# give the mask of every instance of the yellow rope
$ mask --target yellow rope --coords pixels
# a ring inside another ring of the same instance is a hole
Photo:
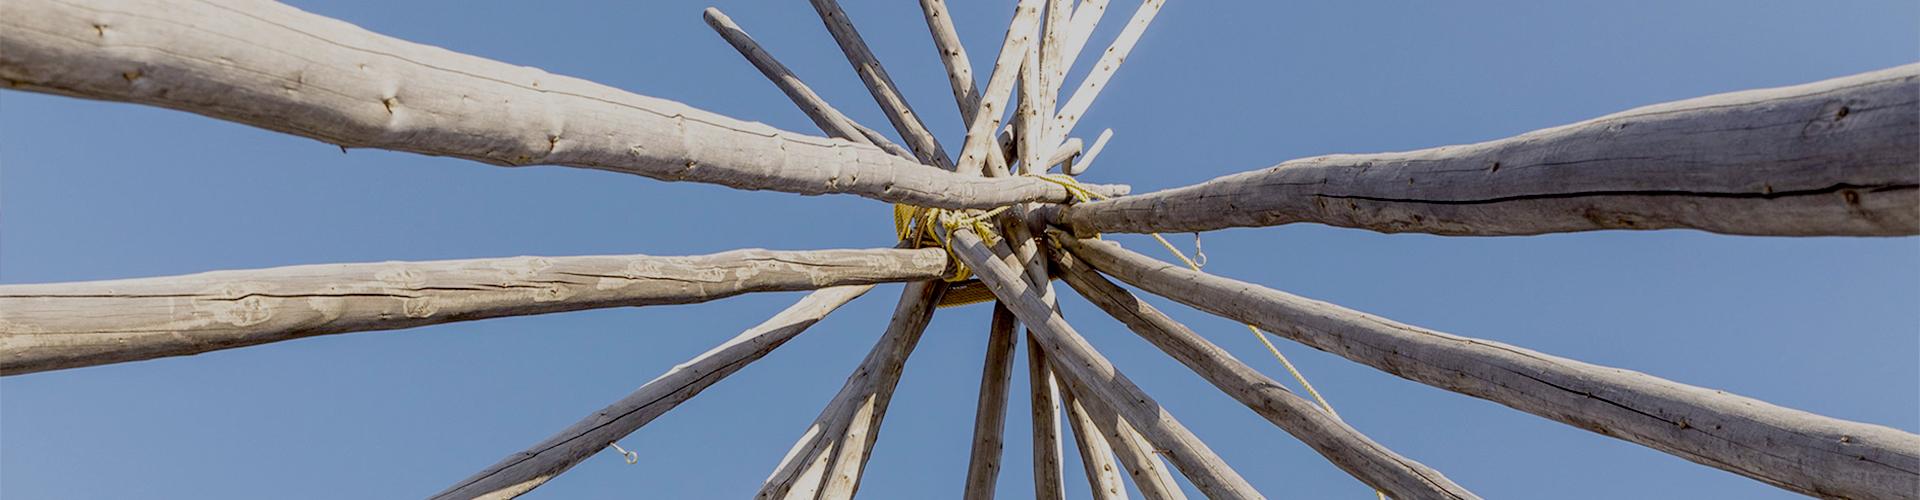
[[[1326,400],[1287,357],[1285,357],[1262,331],[1252,324],[1242,324],[1250,330],[1257,339],[1261,341],[1270,352],[1316,401],[1319,406],[1337,419],[1339,415]],[[1153,237],[1191,269],[1199,272],[1202,268],[1194,261],[1190,259],[1180,250],[1158,233],[1152,233]]]
[[[990,219],[1008,209],[1003,207],[985,211],[975,210],[950,210],[895,204],[894,209],[894,223],[897,238],[915,248],[937,246],[948,251],[954,270],[945,280],[955,285],[944,295],[938,307],[954,307],[987,302],[995,299],[990,290],[973,278],[971,270],[954,255],[948,241],[953,230],[962,227],[971,229],[990,245],[1000,239]],[[1105,197],[1084,187],[1070,177],[1041,174],[1029,174],[1025,176],[1061,185],[1078,201],[1087,201]]]
[[[946,295],[939,307],[952,307],[994,300],[990,290],[971,278],[972,272],[954,256],[949,244],[951,231],[960,227],[969,227],[990,244],[998,238],[987,220],[1004,211],[1006,207],[985,211],[972,210],[956,211],[896,204],[893,209],[897,237],[919,249],[928,244],[937,245],[947,250],[956,269],[947,281],[957,283]],[[1294,364],[1282,354],[1262,330],[1251,324],[1244,324],[1324,411],[1338,420],[1340,416]],[[1053,174],[1025,174],[1029,177],[1063,186],[1079,202],[1109,198],[1088,189],[1071,177]],[[1153,237],[1193,271],[1202,271],[1200,265],[1158,233],[1150,233]],[[1375,489],[1378,499],[1387,500],[1383,492]]]
[[[1314,399],[1321,408],[1337,420],[1343,420],[1327,401],[1305,377],[1301,371],[1286,357],[1281,353],[1267,335],[1271,335],[1250,324],[1242,323],[1250,331],[1285,368],[1289,373]],[[1158,233],[1150,233],[1155,239],[1191,269],[1197,272],[1201,271],[1201,265],[1188,257],[1179,249]],[[1375,489],[1376,497],[1380,500],[1388,500],[1383,491]],[[1199,245],[1196,239],[1196,248],[1198,251]]]

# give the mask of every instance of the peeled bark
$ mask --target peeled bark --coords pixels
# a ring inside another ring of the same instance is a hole
[[[993,254],[970,229],[963,228],[952,232],[953,251],[1028,327],[1029,334],[1043,345],[1059,378],[1076,394],[1087,400],[1095,400],[1111,408],[1151,442],[1202,492],[1211,498],[1263,498],[1245,480],[1151,397],[1147,395],[1080,336],[1017,271],[994,258]]]
[[[181,276],[51,284],[0,285],[0,376],[193,354],[328,334],[397,329],[460,321],[616,307],[697,303],[752,292],[807,290],[837,286],[934,279],[946,273],[946,256],[939,248],[805,251],[743,250],[693,257],[623,256],[531,257],[439,261],[308,265],[254,270],[220,271]]]
[[[1920,234],[1920,63],[1797,86],[1729,93],[1650,106],[1495,141],[1398,153],[1335,155],[1293,160],[1266,169],[1226,176],[1191,186],[1066,208],[1057,217],[1081,235],[1097,232],[1190,232],[1235,227],[1261,227],[1306,222],[1392,233],[1413,232],[1455,236],[1525,235],[1615,229],[1691,229],[1728,234],[1779,236],[1896,236]]]
[[[1636,372],[1575,361],[1486,340],[1457,336],[1401,323],[1247,283],[1188,270],[1122,249],[1109,242],[1060,238],[1062,244],[1086,264],[1144,290],[1217,315],[1236,320],[1407,379],[1499,403],[1515,409],[1641,445],[1807,495],[1841,498],[1914,498],[1920,490],[1920,436],[1887,427],[1835,419],[1706,388],[1687,385]]]
[[[1397,499],[1466,499],[1478,497],[1431,468],[1391,451],[1308,400],[1286,390],[1284,385],[1253,368],[1125,290],[1093,272],[1070,255],[1061,255],[1057,260],[1067,283],[1092,303],[1128,326],[1131,330],[1267,420],[1315,449],[1324,457],[1359,480]]]
[[[536,488],[619,440],[707,388],[784,344],[838,308],[869,291],[873,285],[855,285],[824,289],[814,292],[775,316],[726,342],[669,370],[624,398],[525,450],[508,456],[487,469],[432,497],[436,499],[514,498]]]
[[[784,131],[589,82],[383,36],[340,21],[263,0],[214,0],[182,3],[157,0],[101,0],[83,5],[45,0],[0,1],[0,83],[11,89],[162,106],[351,147],[369,147],[467,159],[503,166],[546,164],[606,170],[665,180],[711,183],[745,190],[772,190],[809,195],[844,193],[892,202],[943,208],[986,208],[1026,201],[1069,201],[1072,196],[1061,186],[1033,179],[984,179],[924,168],[873,147]]]

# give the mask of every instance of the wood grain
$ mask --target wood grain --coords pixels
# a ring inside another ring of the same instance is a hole
[[[1269,168],[1221,177],[1196,185],[1066,208],[1057,218],[1084,236],[1094,232],[1176,232],[1313,223],[1390,233],[1413,232],[1455,236],[1504,236],[1616,229],[1689,229],[1728,234],[1779,236],[1896,236],[1920,234],[1920,63],[1803,85],[1729,93],[1650,106],[1489,142],[1398,153],[1332,155],[1287,161]]]
[[[0,374],[10,375],[193,354],[329,334],[398,329],[460,321],[616,307],[697,303],[753,292],[807,290],[836,286],[934,279],[945,273],[946,255],[936,248],[802,251],[740,250],[702,256],[672,257],[638,255],[516,258],[312,265],[149,278],[68,283],[0,285]]]
[[[1491,341],[1437,332],[1247,283],[1193,271],[1130,252],[1109,242],[1058,238],[1073,255],[1094,268],[1141,289],[1217,315],[1252,324],[1271,332],[1407,379],[1494,402],[1549,419],[1641,445],[1807,495],[1840,498],[1913,498],[1920,493],[1920,436],[1887,427],[1843,420],[1782,407],[1721,391],[1682,384],[1637,372],[1580,362]]]
[[[4,88],[167,107],[350,147],[367,147],[468,159],[501,166],[556,165],[621,172],[660,180],[710,183],[746,190],[770,190],[807,195],[851,194],[885,201],[940,208],[987,208],[1025,201],[1070,201],[1071,195],[1060,185],[1024,178],[987,179],[924,168],[874,147],[781,130],[594,83],[379,35],[350,24],[265,0],[210,0],[191,2],[152,0],[102,0],[81,4],[44,0],[0,1],[0,82]]]

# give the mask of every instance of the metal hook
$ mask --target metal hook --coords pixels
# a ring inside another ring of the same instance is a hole
[[[1195,256],[1195,262],[1197,267],[1204,267],[1207,263],[1207,257],[1201,244],[1201,233],[1197,232],[1194,233],[1196,255]]]
[[[619,453],[623,455],[627,464],[637,464],[638,456],[636,452],[628,451],[621,447],[616,443],[609,443],[609,445]]]

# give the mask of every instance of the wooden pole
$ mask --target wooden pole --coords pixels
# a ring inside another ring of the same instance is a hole
[[[824,289],[814,292],[775,316],[702,354],[675,366],[627,396],[529,448],[508,456],[492,466],[435,495],[433,499],[512,498],[532,490],[621,439],[709,387],[784,344],[838,308],[869,291],[873,285],[855,285]]]
[[[1692,229],[1725,234],[1781,236],[1896,236],[1920,234],[1920,97],[1920,63],[1797,86],[1729,93],[1650,106],[1489,142],[1400,153],[1325,156],[1288,161],[1267,169],[1226,176],[1192,186],[1067,208],[1061,219],[1080,232],[1185,232],[1306,222],[1392,233],[1413,232],[1458,236],[1504,236],[1615,229]]]
[[[1631,442],[1807,495],[1846,498],[1912,498],[1920,489],[1920,436],[1886,427],[1847,421],[1781,407],[1721,391],[1681,384],[1641,373],[1579,362],[1482,339],[1457,336],[1413,326],[1243,282],[1187,270],[1100,241],[1060,238],[1062,244],[1087,265],[1147,291],[1217,315],[1258,326],[1265,330],[1408,379],[1498,403],[1539,416]]]
[[[1030,387],[1030,399],[1034,498],[1042,500],[1064,498],[1064,470],[1062,425],[1059,417],[1061,390],[1044,350],[1029,327],[1027,338],[1028,368]]]
[[[957,167],[958,172],[984,171],[986,149],[997,144],[995,137],[1022,61],[1033,38],[1034,28],[1039,20],[1041,0],[1020,0],[986,88],[980,95],[979,104],[972,116]]]
[[[1056,165],[1066,164],[1082,153],[1083,141],[1078,138],[1070,138],[1060,144],[1044,162],[1045,167],[1039,170],[1044,171],[1050,169]],[[1063,171],[1068,170],[1063,167]]]
[[[1078,57],[1104,13],[1108,4],[1108,0],[1081,0],[1073,10],[1066,44],[1063,48],[1063,64],[1055,68],[1057,81],[1064,81],[1065,76]]]
[[[1066,282],[1088,300],[1122,322],[1139,335],[1275,425],[1310,446],[1328,460],[1361,481],[1397,499],[1468,499],[1478,497],[1429,467],[1392,452],[1309,401],[1285,389],[1281,383],[1257,371],[1199,335],[1081,264],[1067,253],[1055,256]]]
[[[1063,170],[1067,175],[1076,176],[1084,173],[1103,150],[1112,136],[1112,129],[1108,128],[1102,131],[1093,144],[1083,155],[1069,163]]]
[[[1041,32],[1041,41],[1036,56],[1038,73],[1035,82],[1039,88],[1037,108],[1039,119],[1034,143],[1026,147],[1033,149],[1038,157],[1036,162],[1028,165],[1029,172],[1044,173],[1051,164],[1046,161],[1058,148],[1063,137],[1055,137],[1050,134],[1051,119],[1058,103],[1058,96],[1065,72],[1064,68],[1071,62],[1063,59],[1068,41],[1074,0],[1049,0]]]
[[[1005,306],[996,302],[990,326],[987,351],[984,363],[976,412],[973,443],[963,498],[970,500],[989,500],[993,498],[1000,468],[1003,446],[1004,424],[1013,359],[1017,320]]]
[[[90,6],[49,0],[0,1],[0,80],[10,89],[162,106],[311,138],[346,147],[369,147],[468,159],[502,166],[559,165],[628,173],[661,180],[703,182],[750,190],[771,190],[810,195],[837,193],[938,208],[989,208],[1024,201],[1069,201],[1072,195],[1059,185],[1033,179],[984,179],[904,166],[918,165],[875,148],[781,130],[589,82],[382,36],[352,25],[263,0],[182,3],[157,0],[116,2],[111,23]]]
[[[1030,336],[1038,339],[1052,359],[1052,366],[1073,392],[1089,400],[1096,399],[1112,408],[1168,457],[1199,490],[1211,498],[1262,498],[1251,486],[1152,398],[1144,393],[1070,327],[1039,293],[1014,270],[994,258],[992,253],[970,229],[962,228],[952,232],[952,250],[1028,327]]]
[[[703,20],[778,88],[828,136],[862,144],[875,145],[899,157],[918,161],[913,153],[887,140],[882,136],[853,121],[828,103],[775,58],[728,16],[716,8],[710,7],[703,11]]]
[[[1026,56],[1020,70],[1019,95],[1020,99],[1016,107],[1017,133],[1020,164],[1019,171],[1024,174],[1041,172],[1044,167],[1042,163],[1051,152],[1051,147],[1043,146],[1046,126],[1044,96],[1046,81],[1040,76],[1045,73],[1041,66],[1040,44],[1028,44]]]
[[[1134,484],[1147,500],[1185,500],[1185,495],[1156,448],[1132,426],[1114,412],[1112,408],[1093,398],[1075,398],[1077,403],[1095,427],[1105,438],[1122,465],[1126,468]]]
[[[1090,488],[1092,498],[1096,500],[1125,500],[1128,496],[1121,475],[1121,469],[1115,465],[1113,450],[1081,404],[1068,392],[1062,391],[1062,406],[1067,410],[1072,432]]]
[[[945,67],[950,85],[964,123],[971,125],[980,107],[980,91],[975,83],[972,67],[943,0],[921,0],[920,5],[942,62]],[[985,148],[986,158],[985,168],[980,173],[990,176],[1000,176],[1009,171],[1008,164],[1003,152],[998,148]]]
[[[328,334],[398,329],[460,321],[616,307],[697,303],[753,292],[807,290],[836,286],[933,279],[946,273],[946,253],[936,248],[802,251],[744,250],[692,257],[622,256],[530,257],[438,261],[308,265],[254,270],[221,271],[178,276],[69,283],[0,285],[0,376],[194,354]]]
[[[1166,0],[1143,0],[1128,24],[1106,50],[1086,77],[1054,118],[1049,137],[1060,138],[1067,136],[1124,61],[1164,4]]]
[[[941,281],[921,281],[907,284],[886,331],[862,363],[848,378],[840,392],[830,401],[762,486],[755,498],[772,499],[850,498],[858,488],[860,477],[905,362],[922,335],[947,284]]]
[[[949,170],[954,170],[954,164],[937,140],[913,110],[836,0],[810,0],[812,5],[852,66],[897,131],[923,164],[934,165]]]

